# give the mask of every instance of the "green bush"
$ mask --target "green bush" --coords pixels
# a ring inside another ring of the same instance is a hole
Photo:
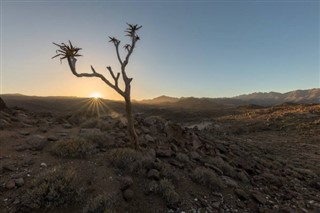
[[[88,156],[94,153],[95,149],[95,148],[92,143],[80,138],[70,138],[72,139],[65,140],[61,140],[56,142],[51,149],[51,152],[55,155],[62,157],[71,157],[76,158],[78,157],[83,158]]]

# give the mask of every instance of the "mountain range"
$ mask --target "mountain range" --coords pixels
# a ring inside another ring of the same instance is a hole
[[[206,98],[184,97],[178,98],[174,97],[164,96],[164,95],[153,99],[149,99],[140,101],[140,103],[155,105],[164,105],[179,106],[184,108],[195,107],[205,108],[209,108],[213,106],[217,107],[228,106],[233,106],[248,105],[252,104],[256,105],[267,106],[280,104],[287,103],[320,103],[320,88],[313,88],[315,89],[301,90],[297,90],[284,93],[274,92],[258,92],[236,96],[231,98]]]

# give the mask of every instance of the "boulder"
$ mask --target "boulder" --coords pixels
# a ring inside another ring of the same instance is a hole
[[[156,156],[159,157],[169,157],[173,155],[173,152],[170,147],[166,147],[165,146],[161,147],[158,147],[156,150]]]
[[[125,190],[129,188],[129,187],[133,185],[134,181],[133,183],[133,179],[129,176],[125,176],[123,177],[119,177],[118,180],[120,184],[120,190],[124,191]]]
[[[14,179],[15,185],[18,185],[16,186],[20,187],[24,185],[24,179],[22,178],[16,178],[18,179]]]
[[[39,151],[43,150],[43,149],[47,144],[47,139],[44,137],[40,135],[36,135],[29,137],[26,142],[30,146],[29,150]]]

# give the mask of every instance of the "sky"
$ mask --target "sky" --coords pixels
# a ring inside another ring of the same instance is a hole
[[[320,20],[320,1],[297,0],[287,1],[250,1],[246,0],[218,1],[78,1],[60,1],[56,0],[46,1],[29,1],[1,0],[1,94],[14,93],[42,96],[72,96],[87,97],[94,93],[100,93],[104,98],[121,100],[121,97],[98,78],[78,78],[70,72],[67,61],[60,62],[58,58],[52,59],[57,48],[51,42],[61,43],[71,40],[75,46],[83,48],[80,52],[83,56],[78,58],[77,67],[79,73],[91,72],[90,65],[110,79],[106,66],[111,66],[115,72],[120,69],[113,45],[108,42],[108,36],[116,36],[124,46],[129,41],[124,32],[128,23],[143,25],[138,33],[141,39],[137,44],[127,68],[127,75],[133,78],[131,98],[138,100],[152,98],[162,95],[178,97],[228,97],[255,92],[285,92],[298,89],[320,88],[319,42]],[[121,49],[123,57],[125,52]]]

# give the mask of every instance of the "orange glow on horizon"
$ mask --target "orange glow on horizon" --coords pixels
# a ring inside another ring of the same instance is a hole
[[[95,92],[91,94],[90,95],[89,97],[96,99],[102,98],[101,94],[97,92]]]

